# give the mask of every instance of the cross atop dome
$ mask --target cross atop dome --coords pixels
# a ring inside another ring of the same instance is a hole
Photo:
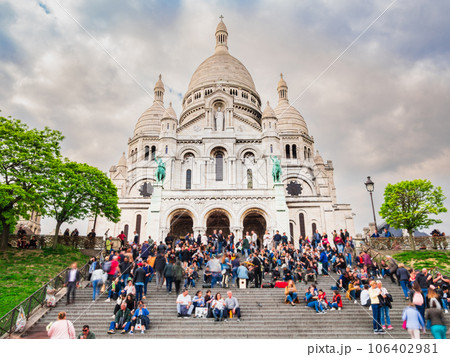
[[[216,35],[216,52],[220,52],[225,51],[226,53],[228,49],[227,42],[228,33],[227,28],[223,21],[223,15],[220,16],[220,21],[216,28],[215,37]]]

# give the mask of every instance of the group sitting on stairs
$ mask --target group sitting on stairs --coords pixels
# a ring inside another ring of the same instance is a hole
[[[278,287],[285,288],[286,303],[293,305],[300,300],[294,284],[300,282],[313,283],[306,291],[304,298],[307,307],[313,308],[317,313],[324,313],[328,310],[339,310],[343,308],[341,292],[345,293],[346,298],[356,303],[360,299],[362,305],[370,304],[373,312],[374,333],[381,333],[393,328],[389,318],[390,295],[380,281],[387,276],[394,282],[400,284],[405,292],[405,298],[410,296],[408,285],[405,281],[404,267],[398,266],[393,259],[383,260],[378,264],[366,251],[356,255],[352,240],[348,233],[341,230],[340,234],[333,232],[333,247],[325,233],[321,236],[317,231],[311,239],[299,237],[299,249],[295,247],[285,234],[281,235],[278,231],[272,237],[266,232],[261,242],[254,232],[248,233],[236,243],[232,232],[226,239],[219,230],[206,238],[199,235],[196,240],[192,233],[181,239],[175,240],[169,236],[158,244],[150,239],[141,245],[135,243],[118,251],[110,250],[102,267],[107,276],[108,300],[117,299],[113,322],[111,322],[109,333],[114,333],[116,329],[122,329],[122,333],[140,330],[142,334],[149,327],[150,321],[144,303],[147,293],[147,285],[156,275],[156,289],[160,290],[165,282],[166,293],[170,296],[174,284],[177,298],[177,312],[182,315],[192,315],[196,299],[202,300],[202,291],[197,292],[190,305],[185,309],[189,288],[194,287],[202,280],[202,288],[213,288],[217,285],[223,288],[233,286],[261,288]],[[219,294],[212,298],[209,290],[205,296],[209,303],[199,307],[208,309],[217,320],[223,318],[228,306]],[[327,301],[325,292],[316,288],[318,275],[329,275],[330,270],[338,275],[331,302]],[[442,308],[447,309],[448,296],[443,289]],[[235,306],[231,305],[233,311],[240,319],[240,310],[236,311]],[[412,271],[407,278],[409,284],[414,275]],[[93,284],[98,287],[102,284]]]

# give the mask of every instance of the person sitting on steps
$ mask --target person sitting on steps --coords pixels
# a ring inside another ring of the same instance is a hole
[[[177,309],[178,317],[182,317],[189,318],[191,315],[194,308],[194,305],[192,304],[192,300],[187,288],[185,288],[182,293],[177,298]]]
[[[117,329],[121,329],[122,330],[122,334],[126,333],[130,328],[131,322],[130,323],[131,317],[131,311],[127,308],[127,304],[123,303],[121,306],[120,310],[116,313],[115,317],[115,321],[110,322],[110,328],[109,326],[108,334],[114,334]]]
[[[327,312],[323,310],[323,306],[318,302],[318,297],[315,293],[314,287],[309,287],[311,288],[308,288],[305,295],[305,299],[307,304],[307,307],[314,308],[315,308],[317,314],[318,313],[325,313]]]
[[[226,319],[230,318],[230,314],[231,312],[232,316],[236,315],[237,317],[237,322],[239,322],[241,317],[241,313],[239,304],[237,299],[233,296],[231,291],[228,291],[227,294],[228,297],[225,299],[224,310],[224,314]]]
[[[302,276],[303,280],[305,284],[305,286],[308,282],[309,281],[314,281],[315,284],[317,284],[317,275],[315,271],[313,270],[311,266],[309,266],[303,271]]]
[[[213,310],[213,314],[215,319],[215,321],[222,321],[225,307],[225,302],[220,293],[215,294],[215,298],[211,306]]]
[[[288,284],[285,289],[285,293],[286,297],[285,299],[285,303],[289,303],[293,306],[295,306],[295,302],[299,302],[298,300],[298,296],[296,287],[293,281],[294,280],[290,280],[289,279]]]
[[[339,291],[335,290],[334,292],[333,290],[333,298],[331,303],[328,303],[328,305],[331,309],[332,310],[341,310],[343,306],[342,299],[342,298]]]
[[[144,331],[149,329],[149,312],[148,310],[142,301],[139,301],[139,306],[136,310],[131,320],[131,329],[129,333],[129,334],[133,334],[135,328],[137,324],[141,324],[141,327],[143,324],[143,328],[141,330],[141,334],[144,334]]]

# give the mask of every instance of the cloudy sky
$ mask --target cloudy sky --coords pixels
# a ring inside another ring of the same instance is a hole
[[[300,94],[304,93],[293,105],[303,114],[316,146],[325,160],[333,160],[339,202],[352,204],[358,232],[371,221],[370,199],[363,184],[369,174],[375,182],[375,207],[381,206],[385,184],[407,179],[425,178],[442,187],[446,196],[450,196],[450,128],[448,115],[450,108],[450,1],[397,0],[318,81],[316,77],[391,4],[393,0],[362,1],[358,0],[260,1],[206,1],[32,0],[28,1],[0,0],[0,107],[3,116],[13,116],[38,129],[47,126],[62,131],[65,136],[63,154],[73,160],[84,162],[108,171],[126,149],[137,119],[153,100],[141,86],[151,93],[158,74],[162,73],[166,88],[165,103],[172,101],[176,112],[180,113],[182,97],[197,66],[214,51],[214,30],[222,13],[229,32],[228,44],[231,54],[243,62],[251,74],[263,102],[269,101],[276,106],[276,87],[281,71],[288,84],[291,105]],[[450,232],[450,214],[444,214],[440,230]],[[47,219],[44,223],[43,232],[51,231],[53,222]],[[85,232],[86,226],[80,223],[79,230]]]

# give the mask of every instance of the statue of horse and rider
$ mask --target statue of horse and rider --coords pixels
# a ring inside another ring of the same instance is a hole
[[[273,163],[272,171],[272,175],[274,183],[280,183],[282,174],[281,163],[279,159],[275,156],[270,156],[271,159]]]
[[[163,184],[166,174],[166,169],[165,164],[162,160],[161,158],[156,158],[155,161],[157,162],[158,166],[156,170],[156,180],[158,184]]]

